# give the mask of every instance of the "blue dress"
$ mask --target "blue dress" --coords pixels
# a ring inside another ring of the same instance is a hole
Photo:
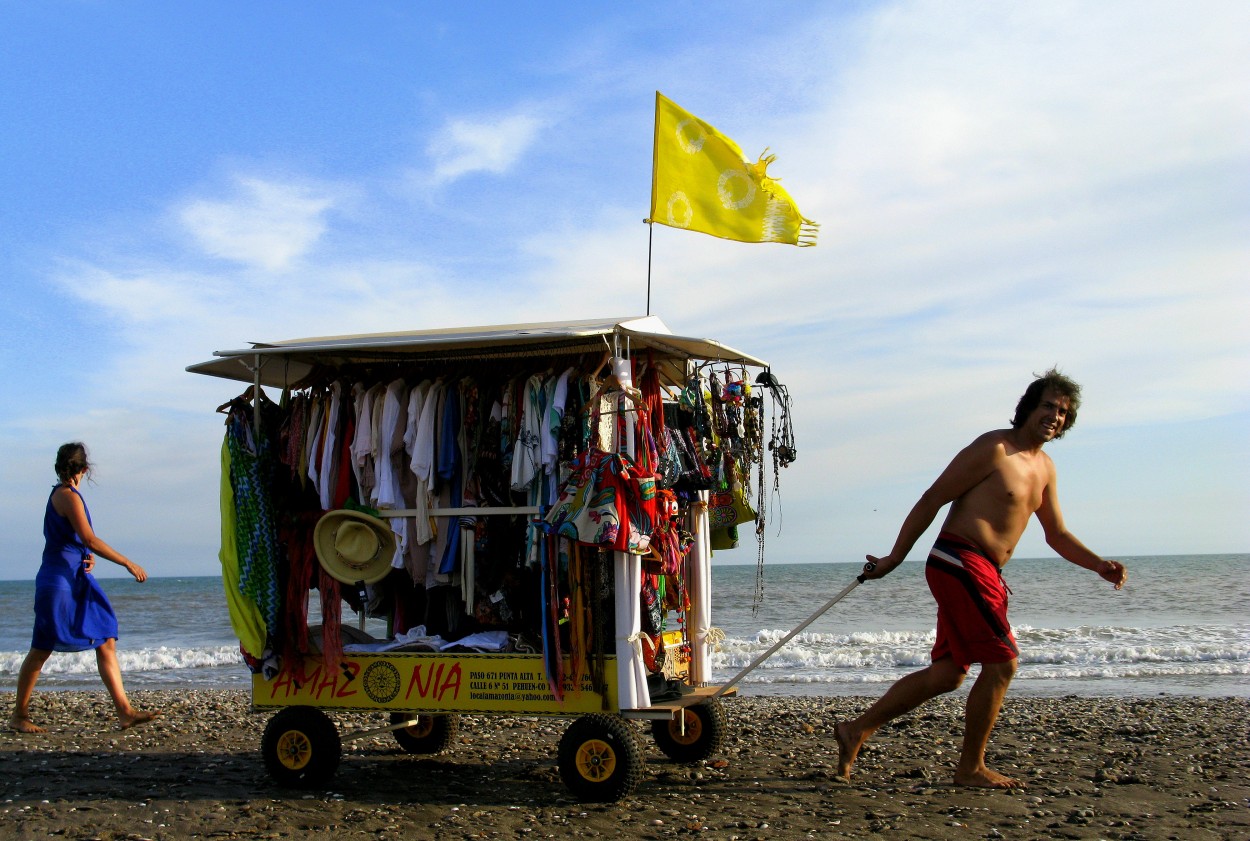
[[[117,616],[93,575],[84,570],[82,563],[91,553],[81,541],[68,519],[55,511],[50,494],[45,513],[44,526],[45,546],[40,569],[36,577],[35,606],[35,621],[31,647],[39,650],[71,652],[93,649],[118,636]],[[77,489],[70,487],[72,491],[82,499]]]

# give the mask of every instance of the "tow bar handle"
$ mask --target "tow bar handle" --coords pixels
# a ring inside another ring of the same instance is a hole
[[[840,592],[766,651],[757,657],[751,663],[715,692],[711,698],[717,698],[726,693],[752,671],[831,608],[860,584],[866,581],[862,573]],[[864,566],[865,572],[874,570],[876,565],[870,562]]]

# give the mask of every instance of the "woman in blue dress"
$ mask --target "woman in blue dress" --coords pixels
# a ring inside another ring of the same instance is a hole
[[[157,713],[133,709],[126,694],[115,649],[118,629],[116,617],[108,600],[91,573],[96,554],[122,566],[140,583],[147,579],[146,571],[95,535],[89,513],[77,487],[91,471],[83,443],[68,443],[59,448],[54,469],[60,481],[53,489],[46,508],[44,522],[45,545],[41,566],[36,578],[35,622],[31,648],[19,672],[15,707],[9,723],[11,730],[28,733],[44,732],[29,716],[29,704],[43,665],[54,651],[71,652],[95,649],[99,674],[112,698],[122,730],[152,719]]]

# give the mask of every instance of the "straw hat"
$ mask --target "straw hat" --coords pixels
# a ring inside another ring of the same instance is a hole
[[[377,518],[353,510],[333,510],[325,513],[316,524],[313,537],[315,549],[319,562],[328,574],[341,582],[352,584],[357,582],[374,583],[385,577],[391,568],[391,562],[396,550],[396,536],[385,522]]]

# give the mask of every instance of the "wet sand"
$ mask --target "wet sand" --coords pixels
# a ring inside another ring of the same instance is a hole
[[[342,763],[330,787],[305,791],[279,788],[267,776],[258,747],[268,715],[251,713],[247,693],[238,691],[133,692],[135,704],[165,711],[160,720],[119,732],[104,692],[93,693],[37,691],[31,715],[48,733],[0,735],[0,835],[6,838],[143,839],[217,838],[462,839],[601,837],[740,839],[882,837],[928,839],[1250,839],[1250,699],[1009,697],[990,745],[989,766],[1028,783],[1019,791],[968,790],[949,785],[961,734],[962,697],[943,698],[883,729],[861,754],[851,783],[838,779],[834,723],[866,706],[866,698],[733,698],[726,701],[729,725],[724,748],[713,759],[694,765],[673,765],[648,736],[642,740],[646,769],[636,794],[616,804],[580,804],[569,794],[556,771],[556,745],[568,720],[464,716],[457,745],[434,758],[401,753],[390,733],[344,742]],[[341,734],[383,725],[381,715],[337,714]],[[13,693],[0,693],[7,721]]]

